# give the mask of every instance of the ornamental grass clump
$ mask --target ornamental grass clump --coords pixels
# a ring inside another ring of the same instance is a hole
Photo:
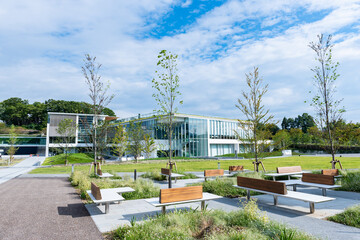
[[[256,239],[258,240],[265,239],[298,240],[303,239],[305,240],[313,238],[296,230],[288,228],[284,225],[278,224],[270,221],[266,215],[258,209],[255,201],[249,201],[243,208],[237,211],[227,212],[220,210],[200,211],[191,209],[189,210],[176,210],[165,215],[157,215],[141,223],[134,223],[130,226],[121,226],[109,235],[111,239],[121,240],[124,239],[130,240],[147,239],[204,239]]]
[[[343,176],[341,179],[341,183],[342,187],[339,190],[345,191],[360,192],[360,171],[341,171],[341,173],[339,173]]]
[[[135,181],[131,179],[131,178],[127,176],[122,179],[118,180],[118,179],[113,180],[108,178],[100,178],[93,176],[95,175],[90,175],[85,172],[76,171],[71,175],[70,180],[72,185],[79,189],[81,198],[90,201],[90,199],[85,190],[89,190],[91,187],[91,182],[93,182],[102,189],[108,188],[129,187],[133,188],[136,191],[129,193],[124,193],[123,196],[126,200],[139,199],[145,198],[158,197],[160,191],[159,187],[155,186],[152,181],[149,181],[145,179],[139,179]]]
[[[328,220],[354,227],[360,228],[360,205],[358,205],[346,209],[344,212],[337,214],[328,218]]]

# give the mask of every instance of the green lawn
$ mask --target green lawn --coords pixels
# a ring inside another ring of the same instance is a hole
[[[69,164],[78,163],[88,163],[93,161],[93,158],[88,155],[89,154],[81,153],[76,153],[72,154],[69,154],[68,156],[68,160]],[[43,164],[44,165],[56,165],[65,164],[65,154],[61,154],[50,157],[46,158],[46,159]]]
[[[263,162],[267,171],[276,171],[276,167],[287,166],[293,166],[300,165],[303,170],[328,169],[332,167],[330,163],[331,157],[301,156],[291,156],[293,157],[264,159]],[[252,160],[204,160],[195,159],[191,160],[176,160],[178,169],[180,171],[202,171],[205,169],[217,169],[219,161],[221,165],[221,168],[226,169],[232,165],[243,165],[247,169],[253,170]],[[102,171],[129,172],[133,172],[135,168],[138,172],[157,171],[166,166],[166,160],[161,161],[144,161],[137,163],[133,163],[107,164],[102,166]],[[61,167],[38,168],[32,171],[33,174],[39,174],[41,173],[48,174],[71,173],[71,166],[59,166]],[[340,159],[344,168],[348,169],[359,168],[360,164],[360,157],[342,157]],[[76,170],[84,171],[89,170],[89,165],[85,166],[75,166]]]

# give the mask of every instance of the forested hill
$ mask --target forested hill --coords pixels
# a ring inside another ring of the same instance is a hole
[[[43,103],[41,102],[35,102],[30,104],[28,100],[23,99],[14,97],[0,102],[0,119],[8,125],[22,126],[26,128],[40,130],[46,127],[47,121],[47,113],[50,112],[77,113],[91,114],[92,112],[90,104],[83,102],[69,101],[49,99]],[[114,112],[110,108],[105,108],[102,114],[111,116],[115,116]]]

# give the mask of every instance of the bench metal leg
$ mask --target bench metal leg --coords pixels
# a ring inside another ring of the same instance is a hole
[[[250,200],[250,190],[247,190],[247,200]]]
[[[272,196],[274,197],[274,205],[276,206],[278,203],[278,196],[274,196],[276,195]]]
[[[205,201],[201,201],[201,210],[204,211],[205,209]]]
[[[110,203],[108,202],[106,203],[105,204],[105,214],[108,214],[109,212],[109,207]]]
[[[314,213],[315,211],[314,202],[310,202],[309,204],[310,208],[310,213]]]
[[[294,191],[298,190],[296,189],[296,185],[297,184],[293,185],[293,191]]]
[[[288,180],[291,180],[291,178],[289,174],[288,176]]]
[[[322,188],[322,195],[325,196],[326,196],[326,188]]]
[[[276,181],[275,176],[273,176],[273,181]]]
[[[175,183],[177,183],[177,177],[175,177]]]
[[[162,206],[162,214],[164,214],[165,216],[166,212],[166,206]]]

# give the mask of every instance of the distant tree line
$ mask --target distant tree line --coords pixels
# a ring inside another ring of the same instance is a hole
[[[268,132],[268,138],[273,140],[275,149],[280,150],[288,148],[292,148],[299,149],[297,148],[316,150],[325,150],[329,152],[331,151],[327,147],[326,136],[327,132],[325,127],[319,127],[315,122],[313,117],[307,113],[303,113],[295,118],[288,118],[284,117],[281,123],[281,129],[274,124],[270,124],[261,127]],[[350,146],[360,146],[360,123],[351,123],[353,122],[346,123],[344,119],[340,119],[335,122],[331,122],[330,127],[333,133],[334,143],[336,150],[342,149],[346,149]]]
[[[28,100],[15,97],[0,102],[0,118],[6,125],[11,126],[9,125],[21,126],[29,129],[33,129],[40,130],[46,127],[47,121],[47,113],[50,112],[73,113],[77,113],[92,114],[92,106],[86,102],[82,102],[59,100],[50,99],[44,102],[35,102],[31,105]],[[103,108],[102,114],[111,116],[115,116],[114,112],[108,108]]]

